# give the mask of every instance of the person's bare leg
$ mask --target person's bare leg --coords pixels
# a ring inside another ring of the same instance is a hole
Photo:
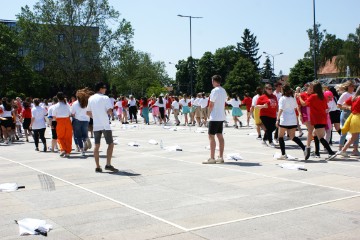
[[[98,168],[100,168],[99,159],[99,152],[100,144],[95,144],[94,151],[94,156],[97,169]]]
[[[113,154],[114,143],[112,143],[108,145],[107,152],[107,165],[111,165],[112,154]]]
[[[350,140],[346,142],[346,143],[342,149],[340,150],[345,152],[351,145],[352,144],[354,143],[357,138],[359,138],[359,133],[353,133],[351,136]]]
[[[211,159],[215,159],[215,152],[216,146],[215,135],[207,135],[209,136],[210,148],[210,157]]]
[[[224,148],[224,139],[222,134],[216,134],[217,137],[219,141],[219,157],[222,158],[223,158]]]

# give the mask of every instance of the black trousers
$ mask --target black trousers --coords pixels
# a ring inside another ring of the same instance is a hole
[[[129,113],[131,121],[133,118],[133,116],[136,121],[137,119],[137,107],[135,106],[130,106],[129,109]]]
[[[263,139],[264,141],[268,140],[270,144],[273,140],[272,133],[276,128],[276,118],[274,118],[266,116],[260,116],[260,118],[266,129]]]
[[[38,148],[39,141],[39,137],[41,140],[45,147],[46,145],[46,139],[44,135],[45,135],[45,130],[47,129],[44,128],[40,129],[33,129],[33,133],[34,133],[33,135],[36,148]]]

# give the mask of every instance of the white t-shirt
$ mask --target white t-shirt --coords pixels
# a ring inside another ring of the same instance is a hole
[[[332,100],[328,102],[328,108],[329,112],[338,110],[337,105],[334,99],[332,99]]]
[[[133,100],[129,100],[128,103],[130,107],[136,106],[136,101],[134,98]]]
[[[283,93],[274,91],[273,94],[277,97],[278,103],[280,99],[282,96],[282,94]]]
[[[347,99],[355,95],[355,92],[351,93],[347,92],[344,92],[340,97],[337,103],[338,104],[343,105]]]
[[[115,106],[119,107],[117,108],[122,108],[122,101],[120,100],[116,102]]]
[[[88,103],[87,111],[88,111],[92,112],[93,120],[93,130],[96,131],[107,130],[111,130],[107,111],[113,108],[107,96],[100,93],[96,93],[89,98]]]
[[[48,110],[48,117],[53,117],[53,110],[56,105],[51,105]],[[54,120],[53,118],[53,121],[56,121],[56,119]]]
[[[179,102],[180,105],[182,106],[186,106],[187,107],[190,102],[190,100],[188,99],[181,99]]]
[[[201,106],[201,102],[202,98],[196,98],[193,103],[193,106]]]
[[[295,98],[291,97],[282,96],[279,101],[279,109],[283,110],[283,111],[280,117],[280,125],[287,126],[293,126],[297,125],[297,119],[296,115],[295,110],[297,107],[297,103]]]
[[[214,103],[214,105],[212,111],[210,112],[210,116],[209,121],[225,121],[226,117],[225,112],[225,103],[227,98],[227,94],[225,90],[225,89],[220,86],[219,87],[215,87],[211,92],[210,97],[210,101]]]
[[[87,110],[87,108],[81,108],[80,103],[77,101],[76,101],[72,104],[71,109],[71,114],[73,114],[75,119],[79,120],[80,121],[90,121],[90,117],[86,114]]]
[[[36,129],[34,130],[46,128],[45,115],[46,117],[47,112],[45,109],[39,106],[35,106],[31,111],[32,115],[32,118],[34,118],[34,120],[32,124],[32,129]]]
[[[166,99],[162,98],[164,99],[162,99],[163,101],[162,105],[161,102],[160,104],[158,99],[154,105],[160,107],[165,108],[166,102],[167,102]]]
[[[231,100],[226,102],[228,104],[232,106],[233,107],[237,107],[238,109],[241,103],[240,101],[234,99],[234,98],[232,99]]]
[[[200,102],[201,109],[202,108],[206,108],[208,105],[208,98],[202,98]]]
[[[257,101],[260,96],[258,93],[257,95],[255,95],[252,99],[252,107],[255,107],[257,105]]]
[[[113,107],[115,104],[116,100],[112,97],[108,99],[110,100],[110,102],[112,105]]]
[[[70,116],[71,114],[70,108],[69,104],[66,103],[66,104],[62,102],[58,102],[58,103],[54,105],[53,111],[52,113],[54,117],[59,118],[65,118]]]
[[[173,101],[172,104],[173,109],[179,109],[179,102]]]

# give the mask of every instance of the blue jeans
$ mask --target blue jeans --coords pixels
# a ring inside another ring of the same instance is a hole
[[[88,128],[89,122],[87,121],[80,121],[76,119],[73,119],[74,136],[78,143],[80,149],[83,149],[84,147],[84,143],[88,138]]]
[[[341,111],[340,120],[341,128],[343,127],[347,119],[351,113],[351,111],[347,110],[343,110]],[[339,145],[342,146],[344,146],[345,141],[346,137],[347,134],[341,134],[340,141]],[[353,145],[356,146],[358,146],[359,142],[359,139],[356,139]]]

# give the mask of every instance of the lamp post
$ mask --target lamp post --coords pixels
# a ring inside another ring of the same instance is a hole
[[[179,94],[179,84],[180,86],[179,81],[176,81],[176,72],[175,75],[175,80],[177,83],[177,94]],[[176,69],[176,64],[171,62],[169,62],[167,63],[175,66]]]
[[[316,29],[315,12],[315,0],[313,0],[313,32],[314,36],[313,43],[313,52],[314,68],[314,77],[316,81],[317,78],[317,71],[316,54],[316,44],[317,38],[316,33]]]
[[[176,16],[180,17],[184,17],[189,18],[190,26],[190,66],[189,70],[190,80],[190,92],[192,96],[193,94],[193,82],[192,69],[193,65],[192,52],[192,19],[195,18],[204,18],[202,17],[187,16],[179,14]]]
[[[279,54],[273,54],[275,55],[266,52],[264,51],[263,53],[269,56],[271,56],[273,61],[272,60],[273,64],[272,62],[273,66],[272,65],[273,74],[275,74],[274,69],[275,64],[274,60],[276,56],[284,54],[282,53],[284,52],[277,53]]]

